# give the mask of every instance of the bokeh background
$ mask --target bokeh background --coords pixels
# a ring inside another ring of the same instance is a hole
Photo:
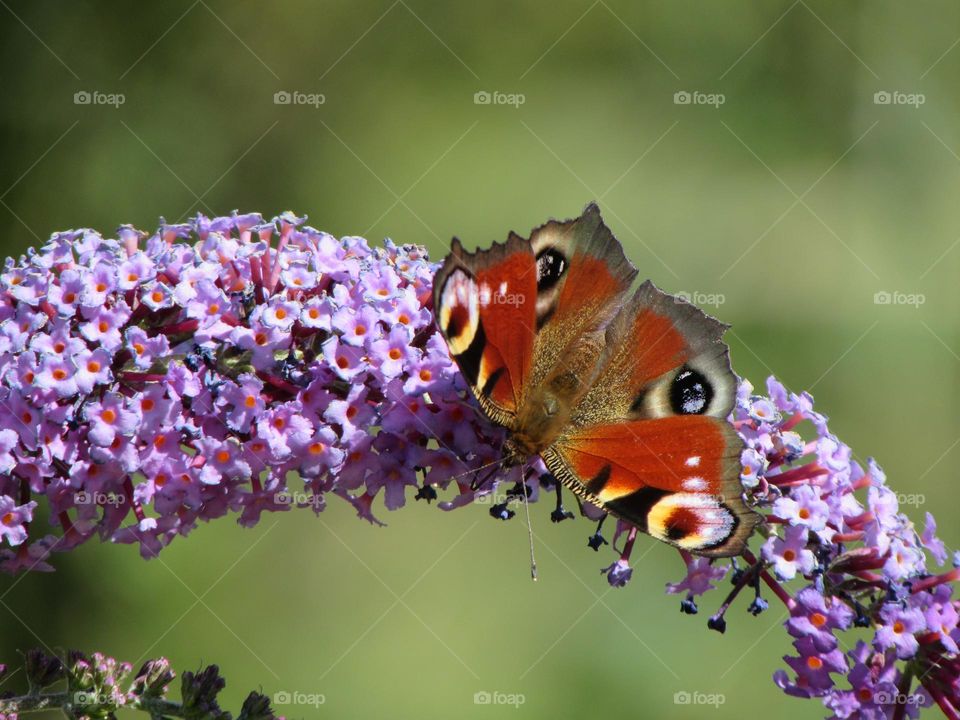
[[[181,0],[123,6],[103,3],[2,0],[0,6],[0,210],[3,254],[19,254],[58,230],[86,225],[108,233],[124,222],[148,229],[198,212],[297,210],[326,231],[425,244],[439,258],[452,234],[481,245],[597,202],[643,275],[670,291],[686,291],[726,322],[736,371],[760,385],[774,371],[794,390],[809,389],[858,457],[877,456],[916,520],[935,510],[948,545],[957,548],[960,340],[957,330],[960,259],[960,7],[951,2],[779,2],[623,1],[445,3],[416,0],[257,3]],[[820,705],[781,696],[769,677],[789,648],[778,606],[756,619],[734,606],[726,636],[706,630],[706,613],[687,618],[662,588],[683,574],[676,553],[643,538],[632,584],[612,592],[597,571],[614,557],[586,549],[587,520],[551,525],[547,507],[534,508],[541,581],[529,583],[523,524],[498,524],[479,507],[446,514],[420,504],[389,515],[387,528],[370,528],[336,501],[318,520],[306,511],[268,518],[251,531],[224,519],[172,544],[159,561],[143,562],[133,547],[92,544],[57,560],[56,574],[0,579],[0,657],[16,663],[17,651],[37,644],[98,650],[133,661],[163,653],[181,670],[217,661],[228,679],[225,701],[234,710],[249,690],[324,694],[324,705],[279,708],[289,716],[354,718],[671,716],[722,718],[774,713],[780,717],[823,717]],[[523,707],[474,705],[474,692],[523,693]],[[674,704],[674,693],[723,693],[719,706]]]

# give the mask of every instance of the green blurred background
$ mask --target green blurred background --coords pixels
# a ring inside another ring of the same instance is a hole
[[[794,390],[811,389],[834,430],[863,458],[876,455],[916,519],[936,509],[947,544],[958,547],[958,441],[960,178],[960,7],[951,2],[629,2],[614,0],[570,2],[232,2],[179,0],[138,4],[1,1],[0,209],[4,254],[18,254],[60,229],[89,225],[107,233],[123,222],[147,228],[197,212],[297,210],[321,230],[426,244],[438,258],[454,233],[470,244],[485,244],[553,217],[572,217],[594,198],[642,274],[668,289],[724,301],[707,309],[728,322],[735,369],[759,386],[774,371]],[[696,618],[684,617],[662,587],[683,574],[676,553],[643,538],[632,584],[611,592],[597,570],[614,558],[586,549],[587,520],[550,525],[547,506],[535,508],[541,581],[529,583],[523,524],[497,524],[479,506],[448,514],[420,505],[388,516],[389,528],[370,528],[338,501],[317,520],[305,511],[269,517],[251,531],[224,519],[175,542],[158,561],[143,562],[133,547],[91,544],[57,560],[57,573],[0,580],[0,658],[16,663],[17,650],[38,644],[98,650],[133,661],[163,653],[181,670],[217,661],[229,680],[225,699],[232,710],[249,690],[324,694],[325,705],[280,707],[288,716],[354,718],[671,716],[722,718],[761,714],[822,718],[820,704],[782,697],[769,678],[789,648],[778,605],[757,619],[736,604],[724,637],[705,629],[708,602]],[[477,706],[472,697],[482,690],[524,694],[524,706]],[[674,692],[724,693],[723,705],[676,705]],[[74,103],[76,92],[123,94],[122,106]],[[323,95],[322,105],[275,104],[278,91]],[[476,103],[480,92],[523,95],[523,104]],[[923,304],[876,304],[881,292],[923,296]],[[700,93],[688,105],[674,101],[677,92]]]

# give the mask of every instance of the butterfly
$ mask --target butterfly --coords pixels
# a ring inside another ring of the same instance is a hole
[[[470,254],[456,237],[434,280],[434,309],[437,323],[452,355],[486,417],[506,430],[502,466],[521,466],[538,454],[552,475],[579,498],[677,548],[710,558],[740,555],[760,517],[746,505],[740,480],[742,441],[727,418],[734,406],[737,383],[722,336],[727,326],[678,297],[664,293],[647,280],[629,295],[637,271],[602,218],[597,204],[589,204],[580,217],[562,222],[552,220],[533,230],[528,240],[511,232],[506,242]]]

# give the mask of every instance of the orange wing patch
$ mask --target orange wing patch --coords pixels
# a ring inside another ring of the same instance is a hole
[[[510,428],[519,407],[530,370],[535,335],[536,273],[535,259],[528,243],[511,241],[505,244],[495,244],[490,250],[467,254],[458,240],[454,240],[451,253],[437,274],[434,283],[434,299],[437,322],[453,357],[485,412],[494,422]]]
[[[564,438],[546,451],[543,456],[548,468],[568,487],[581,496],[657,538],[681,548],[709,556],[738,555],[758,518],[741,499],[739,479],[739,457],[742,444],[731,427],[721,420],[707,416],[691,415],[590,426]]]

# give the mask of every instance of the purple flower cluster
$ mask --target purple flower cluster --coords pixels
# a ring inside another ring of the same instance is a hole
[[[152,557],[175,536],[188,533],[200,521],[238,512],[241,525],[255,525],[262,512],[308,507],[319,513],[330,493],[351,503],[362,517],[376,523],[373,502],[379,495],[389,510],[403,506],[411,487],[430,500],[453,479],[495,458],[501,434],[480,419],[434,325],[430,304],[433,271],[422,247],[392,244],[373,249],[360,237],[335,238],[306,226],[289,212],[266,223],[258,214],[195,219],[188,224],[162,226],[150,236],[125,225],[113,239],[86,229],[55,234],[44,248],[7,261],[0,277],[0,512],[0,565],[4,570],[47,569],[50,551],[66,551],[95,535],[117,542],[138,543],[144,557]],[[60,532],[46,534],[33,528],[38,496],[46,496],[50,524]],[[463,484],[456,506],[475,497],[468,484]]]
[[[115,542],[138,543],[143,557],[153,557],[177,535],[187,534],[199,522],[235,512],[241,525],[255,525],[264,511],[323,510],[328,496],[340,497],[373,524],[378,497],[389,511],[402,507],[410,494],[429,502],[450,485],[457,493],[438,505],[447,510],[482,501],[495,519],[513,517],[512,505],[555,488],[554,523],[574,516],[563,508],[559,487],[538,459],[523,468],[501,469],[503,432],[483,419],[432,320],[431,285],[435,269],[419,246],[370,247],[362,237],[333,238],[288,212],[266,223],[258,214],[196,219],[185,225],[163,225],[151,236],[124,225],[112,239],[90,230],[57,233],[44,248],[7,262],[0,276],[0,539],[0,569],[49,569],[50,552],[68,550],[96,535]],[[953,583],[960,578],[960,553],[949,559],[929,513],[922,533],[913,528],[876,462],[856,463],[850,448],[833,436],[807,394],[795,395],[771,377],[764,397],[743,381],[731,420],[745,442],[741,479],[748,502],[766,515],[758,558],[746,550],[741,561],[719,562],[682,553],[688,575],[666,591],[683,595],[681,611],[697,614],[697,599],[729,577],[734,586],[707,626],[724,632],[726,610],[745,587],[755,591],[747,610],[755,616],[768,607],[760,589],[765,584],[790,611],[785,625],[795,647],[773,679],[789,695],[820,698],[835,717],[903,717],[935,702],[948,717],[960,720],[959,601],[953,597]],[[613,544],[627,537],[617,559],[603,570],[611,586],[622,587],[631,579],[630,557],[638,529],[618,521]],[[843,643],[844,633],[859,627],[873,632],[869,642]],[[598,527],[587,543],[594,551],[607,544]],[[585,504],[581,513],[603,524],[604,512]],[[38,522],[47,522],[59,532],[36,532]],[[47,518],[35,518],[42,495]]]
[[[727,606],[742,588],[753,584],[757,594],[749,609],[755,615],[767,606],[759,591],[763,581],[790,610],[786,626],[796,652],[784,658],[789,669],[775,672],[774,682],[789,695],[820,698],[836,718],[878,718],[916,716],[920,708],[935,702],[950,719],[960,717],[959,600],[953,596],[953,583],[960,578],[960,552],[947,569],[948,555],[929,512],[922,533],[899,509],[898,495],[888,487],[883,472],[872,459],[864,467],[853,459],[852,450],[829,432],[826,418],[814,410],[811,396],[790,393],[772,377],[768,380],[766,396],[756,395],[748,381],[741,384],[732,420],[747,446],[742,456],[742,482],[752,505],[768,513],[759,560],[746,552],[747,569],[732,563],[734,588],[708,626],[723,631]],[[667,585],[668,593],[687,593],[681,609],[696,613],[695,599],[724,577],[732,566],[687,557],[688,575],[681,583]],[[871,641],[846,641],[842,633],[859,627],[872,631]],[[804,584],[793,596],[781,584],[792,581]],[[928,557],[941,568],[937,573],[928,569]]]
[[[181,675],[180,690],[181,699],[178,703],[168,698],[169,687],[176,675],[166,658],[146,661],[134,675],[131,666],[99,653],[89,656],[72,650],[62,658],[39,649],[31,649],[25,654],[23,667],[29,691],[19,696],[9,691],[0,696],[0,720],[16,720],[20,714],[58,709],[70,718],[114,718],[117,710],[140,711],[155,717],[207,718],[211,720],[232,720],[232,714],[220,708],[217,697],[226,684],[215,664],[196,672],[185,672]],[[274,714],[269,698],[257,692],[251,692],[245,699],[237,720],[284,720]],[[0,679],[4,676],[7,667],[0,665]]]

